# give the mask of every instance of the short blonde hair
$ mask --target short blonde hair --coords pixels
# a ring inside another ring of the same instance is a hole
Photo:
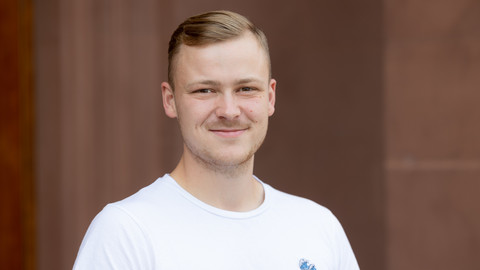
[[[268,63],[270,77],[271,75],[271,66],[267,39],[264,33],[250,21],[243,16],[237,13],[229,11],[213,11],[190,17],[180,24],[171,37],[168,50],[168,80],[172,87],[174,87],[173,80],[174,63],[175,57],[178,53],[179,49],[182,44],[189,46],[199,46],[229,40],[241,36],[247,31],[251,32],[265,51]]]

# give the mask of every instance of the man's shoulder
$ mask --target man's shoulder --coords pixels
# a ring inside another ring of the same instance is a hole
[[[316,215],[332,217],[333,215],[331,211],[326,207],[310,199],[296,195],[285,192],[272,187],[268,185],[265,185],[271,190],[271,194],[273,198],[275,206],[285,210],[285,211],[289,211],[311,215]]]
[[[159,178],[149,185],[144,187],[133,194],[119,201],[108,204],[106,208],[114,208],[131,216],[135,216],[144,214],[149,215],[153,211],[161,211],[161,209],[167,207],[175,194],[173,191],[168,175]]]

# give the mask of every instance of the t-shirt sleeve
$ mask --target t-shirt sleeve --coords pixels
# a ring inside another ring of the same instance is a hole
[[[115,205],[107,205],[94,219],[90,225],[80,247],[73,269],[80,270],[86,269],[91,270],[100,269],[104,270],[115,269],[133,269],[137,270],[148,269],[154,269],[154,255],[153,248],[147,233],[143,227],[127,212],[123,209]]]
[[[346,234],[342,226],[337,218],[334,215],[332,221],[334,239],[336,246],[337,263],[338,267],[335,269],[342,270],[358,270],[359,266],[356,259]]]

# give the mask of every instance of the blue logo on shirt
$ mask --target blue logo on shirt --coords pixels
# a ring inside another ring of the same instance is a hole
[[[305,259],[301,258],[299,262],[299,266],[301,270],[317,270],[314,264],[309,263],[309,261]]]

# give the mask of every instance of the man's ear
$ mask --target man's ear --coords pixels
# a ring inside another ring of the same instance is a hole
[[[174,93],[172,88],[168,82],[162,82],[161,86],[162,88],[162,95],[163,105],[166,115],[171,118],[176,118],[177,116],[177,112],[175,102]]]
[[[268,115],[271,116],[272,116],[275,110],[276,89],[276,85],[277,83],[275,79],[271,79],[269,85],[268,94],[269,104]]]

